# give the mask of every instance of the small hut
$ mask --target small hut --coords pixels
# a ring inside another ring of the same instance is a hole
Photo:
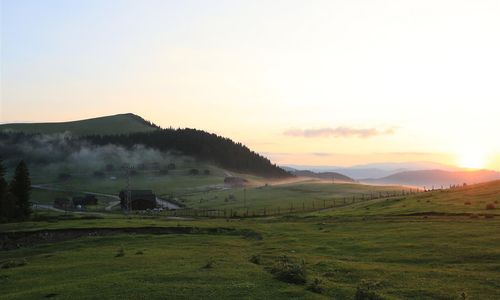
[[[74,208],[72,201],[68,198],[56,198],[54,201],[53,206],[56,208],[66,210]]]
[[[82,206],[93,205],[97,205],[98,201],[95,195],[87,194],[83,197],[73,197],[72,200],[74,206],[78,206],[78,205]]]
[[[134,210],[141,210],[152,209],[156,208],[156,196],[152,190],[132,190],[128,191],[123,189],[119,194],[120,201],[122,209],[127,210],[127,209]],[[127,193],[130,193],[130,199],[127,199]]]

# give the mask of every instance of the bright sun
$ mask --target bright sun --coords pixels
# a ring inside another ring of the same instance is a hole
[[[463,168],[476,169],[481,169],[485,167],[486,161],[486,156],[481,150],[477,149],[467,149],[467,151],[465,151],[461,152],[458,156],[458,162],[459,166]]]

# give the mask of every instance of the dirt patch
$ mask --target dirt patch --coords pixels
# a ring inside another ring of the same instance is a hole
[[[224,235],[230,235],[241,236],[248,239],[261,240],[263,236],[259,233],[248,229],[240,229],[220,227],[207,228],[191,227],[182,227],[140,227],[136,228],[132,227],[118,228],[88,228],[58,229],[17,232],[6,232],[0,233],[0,250],[9,250],[44,243],[50,243],[63,241],[82,237],[105,236],[123,234],[201,234]]]
[[[417,212],[413,213],[403,214],[394,215],[394,216],[403,217],[420,216],[427,217],[478,217],[493,218],[498,215],[494,214],[480,213],[459,213],[439,212],[435,212],[431,211],[429,212]]]
[[[439,212],[435,212],[431,211],[429,212],[417,212],[413,213],[401,214],[395,215],[398,216],[469,216],[473,213],[455,213]]]

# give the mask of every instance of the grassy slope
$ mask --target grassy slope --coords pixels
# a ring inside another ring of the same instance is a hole
[[[288,184],[284,184],[244,188],[240,188],[218,191],[210,191],[203,193],[193,193],[184,197],[189,207],[204,208],[233,209],[242,209],[246,206],[250,209],[261,210],[265,208],[274,210],[278,208],[285,210],[291,207],[296,209],[307,208],[320,208],[326,205],[327,207],[332,205],[334,200],[336,204],[343,204],[344,197],[350,202],[353,196],[359,199],[363,194],[367,197],[371,194],[376,195],[380,192],[395,191],[401,192],[401,188],[393,186],[374,186],[357,184],[343,183],[336,184],[326,183],[314,180]]]
[[[139,116],[129,113],[125,114],[121,114],[76,121],[66,122],[42,123],[26,123],[6,124],[0,125],[0,130],[7,130],[20,131],[28,133],[43,133],[48,134],[53,133],[70,132],[76,135],[101,134],[119,134],[135,132],[145,132],[155,130],[155,128],[145,123]]]
[[[370,216],[393,215],[399,215],[420,213],[471,214],[498,214],[498,210],[486,210],[486,204],[492,204],[500,209],[500,181],[493,182],[483,183],[461,188],[449,190],[439,190],[422,193],[405,197],[398,197],[386,200],[378,200],[357,204],[337,210],[322,212],[321,215],[327,215],[338,216],[342,215],[351,216]]]
[[[475,212],[478,208],[463,205],[464,199],[487,203],[499,200],[500,181],[451,192],[436,192],[412,196],[400,201],[373,201],[314,214],[277,218],[238,220],[227,222],[223,220],[192,220],[188,221],[133,217],[129,219],[115,216],[98,219],[79,218],[74,220],[0,225],[0,230],[30,230],[38,228],[55,228],[125,226],[181,226],[250,228],[263,234],[263,240],[251,240],[236,236],[178,235],[124,235],[82,238],[53,244],[43,244],[0,253],[0,261],[16,258],[26,258],[27,265],[15,268],[0,270],[0,284],[5,299],[35,299],[56,293],[60,299],[95,298],[222,299],[244,298],[301,299],[353,299],[356,287],[363,279],[378,282],[376,292],[387,299],[457,299],[460,292],[466,292],[471,299],[500,299],[500,293],[500,217],[489,218],[454,215],[446,216],[396,216],[402,213],[435,211],[452,213],[457,212]],[[321,294],[312,293],[302,286],[283,283],[273,278],[266,270],[280,254],[305,259],[309,282],[316,278],[321,279],[325,292]],[[247,260],[253,254],[262,256],[262,265],[253,265]],[[209,258],[215,261],[214,268],[204,270],[203,266]],[[114,257],[120,246],[125,250],[125,257]],[[366,218],[367,204],[372,215]],[[144,255],[134,255],[139,250],[143,251]],[[488,212],[498,214],[498,209]]]

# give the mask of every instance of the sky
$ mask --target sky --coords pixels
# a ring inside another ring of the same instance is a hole
[[[1,17],[0,78],[0,122],[66,121],[127,112],[133,112],[164,127],[194,127],[226,136],[243,143],[279,164],[346,166],[376,162],[431,161],[465,167],[500,169],[500,2],[496,0],[439,0],[405,1],[401,0],[291,1],[191,1],[35,0],[0,0]]]

